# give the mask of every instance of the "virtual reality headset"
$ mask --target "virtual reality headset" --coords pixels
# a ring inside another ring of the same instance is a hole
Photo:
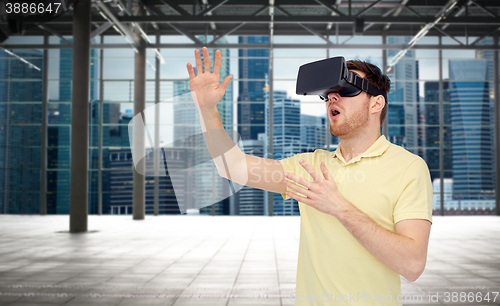
[[[301,95],[319,95],[322,100],[328,101],[328,93],[337,93],[343,97],[351,97],[356,96],[363,91],[375,96],[379,95],[383,95],[387,104],[387,93],[383,90],[370,83],[367,78],[363,78],[355,72],[349,71],[344,57],[334,57],[327,59],[313,62],[302,65],[299,69],[296,86],[296,94]]]

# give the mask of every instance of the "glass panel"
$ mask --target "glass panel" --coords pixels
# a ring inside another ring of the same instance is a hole
[[[11,191],[2,191],[0,194],[0,207],[2,207],[2,214],[39,214],[40,210],[40,192],[18,191],[17,192]]]
[[[494,201],[493,94],[493,50],[443,50],[443,79],[444,185],[446,214],[493,214]],[[0,168],[3,174],[1,212],[24,213],[38,211],[39,189],[33,184],[39,180],[41,154],[42,92],[41,73],[0,50],[0,115]],[[435,194],[434,205],[439,206],[439,137],[439,66],[437,50],[410,49],[388,73],[392,83],[388,107],[389,140],[424,158],[429,166]],[[273,158],[326,147],[327,135],[325,104],[316,97],[295,95],[295,81],[299,65],[332,56],[343,56],[347,59],[360,59],[382,66],[382,51],[369,49],[319,49],[274,49]],[[128,136],[128,125],[133,113],[134,89],[134,49],[108,49],[104,51],[103,152],[103,213],[131,213],[132,164]],[[268,49],[222,49],[222,78],[232,73],[233,79],[224,97],[217,106],[225,128],[238,130],[253,155],[268,156],[269,94]],[[49,49],[49,104],[47,137],[47,197],[49,213],[69,213],[72,49]],[[99,50],[93,49],[90,54],[89,157],[89,213],[97,213],[99,122],[100,118],[99,91]],[[161,65],[160,102],[190,91],[186,66],[187,62],[195,63],[193,49],[161,49],[166,64]],[[162,146],[171,145],[174,138],[187,128],[200,129],[197,112],[186,112],[181,103],[166,103],[162,114],[160,142]],[[240,214],[266,214],[268,204],[266,193],[249,188],[241,191],[238,199],[228,199],[215,204],[216,214],[225,214],[236,207]],[[160,213],[178,213],[170,181],[160,177]],[[155,100],[155,60],[153,50],[148,50],[146,73],[146,107],[150,107]],[[274,43],[324,44],[323,40],[314,36],[275,36]],[[295,201],[282,201],[280,195],[274,195],[274,214],[299,214]],[[218,43],[268,44],[269,37],[250,37],[226,36]],[[353,44],[380,44],[382,37],[340,36],[338,43]],[[42,66],[42,51],[22,49],[14,51],[37,66]],[[146,213],[153,213],[154,177],[146,177]],[[387,37],[387,44],[398,45],[407,44],[412,37]],[[190,43],[186,37],[163,37],[162,43]],[[8,43],[34,43],[32,37],[11,37]],[[418,41],[419,45],[438,44],[438,38],[426,36]],[[106,43],[127,43],[122,37],[106,37]],[[476,45],[493,45],[492,37],[480,40]],[[475,41],[478,37],[455,37],[463,43]],[[388,65],[400,50],[388,50]],[[453,39],[442,37],[443,44],[458,45]],[[330,150],[335,150],[338,139],[331,136]],[[200,209],[201,213],[212,214],[212,206]],[[20,181],[30,172],[35,180]],[[15,209],[5,199],[20,202]],[[52,43],[63,43],[60,38],[50,37]],[[332,43],[337,41],[337,36],[329,36]]]
[[[0,168],[5,169],[39,169],[41,164],[41,147],[0,147]]]
[[[4,116],[0,116],[0,125],[9,124],[41,124],[42,114],[42,107],[41,103],[8,103],[4,104],[0,104],[0,113],[5,114]]]

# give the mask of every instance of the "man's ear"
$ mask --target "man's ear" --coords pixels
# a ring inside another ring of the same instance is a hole
[[[385,105],[385,99],[382,95],[378,95],[371,98],[371,106],[370,108],[372,113],[382,112],[383,109]]]

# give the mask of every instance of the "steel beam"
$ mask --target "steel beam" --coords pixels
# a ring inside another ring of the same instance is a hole
[[[200,41],[200,40],[190,33],[183,27],[177,24],[168,23],[169,27],[170,26],[181,34],[192,40],[197,46],[201,46],[205,45],[204,43]]]
[[[268,16],[235,16],[213,15],[211,16],[192,16],[188,17],[184,16],[128,16],[118,17],[119,22],[146,22],[169,23],[189,23],[187,24],[214,22],[219,23],[236,23],[247,22],[268,24],[270,20]],[[293,24],[298,22],[305,23],[325,24],[329,22],[337,22],[347,24],[353,23],[353,17],[345,16],[274,16],[273,24]],[[402,16],[391,17],[373,16],[364,16],[365,22],[369,23],[384,24],[389,22],[395,24],[406,24],[410,25],[425,24],[435,21],[436,17],[432,16],[422,16],[418,17]],[[442,23],[446,23],[460,25],[500,25],[500,18],[469,17],[448,17]]]
[[[267,24],[271,21],[268,16],[232,15],[190,16],[179,16],[165,15],[163,16],[115,16],[117,21],[121,23],[130,23],[134,22],[147,23],[153,22],[160,23],[170,23],[203,24],[211,22],[220,23],[231,23],[236,24],[246,22],[257,24]],[[316,24],[327,24],[332,22],[343,24],[352,24],[354,18],[347,16],[309,15],[299,16],[296,15],[292,16],[274,16],[274,24],[294,24],[298,22]],[[390,16],[386,17],[370,15],[363,16],[366,23],[384,24],[391,23],[411,26],[427,24],[437,19],[432,16],[423,16],[419,14],[419,16]],[[439,24],[462,25],[500,25],[500,18],[487,18],[479,16],[457,17],[449,16]],[[46,23],[50,25],[63,24],[70,25],[72,22],[70,17],[62,16]],[[100,15],[95,15],[92,22],[103,23],[109,21]],[[29,24],[42,22],[46,21],[35,16],[30,19]],[[8,22],[2,21],[0,24],[6,26]],[[95,2],[99,4],[102,2]]]
[[[490,36],[499,30],[500,30],[500,27],[497,28],[479,37],[473,42],[470,44],[468,45],[473,46],[478,42],[484,38]],[[477,47],[479,47],[478,45]]]
[[[224,37],[232,33],[240,28],[247,23],[245,22],[242,23],[229,30],[225,33],[216,37],[213,41],[211,41],[212,44]],[[265,6],[255,12],[252,16],[257,16],[263,12],[268,9],[269,6]]]
[[[430,30],[432,28],[438,24],[442,20],[447,17],[447,14],[455,7],[459,0],[450,0],[435,16],[436,19],[431,22],[426,24],[412,39],[405,48],[404,48],[397,54],[394,57],[389,64],[389,69],[395,66],[399,60],[401,58],[405,55],[407,51],[411,49],[418,41],[418,40],[426,35]]]
[[[100,35],[108,29],[114,25],[110,22],[106,22],[102,24],[90,34],[90,38],[91,40],[97,36]]]
[[[220,0],[216,1],[208,8],[199,13],[198,16],[203,16],[208,15],[212,12],[218,8],[222,5],[229,1],[230,0]]]
[[[450,35],[443,30],[438,27],[434,26],[433,28],[442,34],[452,39],[461,45],[465,45],[464,44],[453,36]]]
[[[59,38],[71,46],[72,46],[72,43],[61,35],[55,31],[46,26],[42,25],[38,25],[39,28]]]
[[[225,33],[221,35],[216,37],[213,41],[210,42],[213,43],[214,43],[224,37],[228,35],[242,27],[242,26],[246,24],[247,23],[242,23],[238,25]]]
[[[480,8],[491,16],[496,18],[500,17],[498,15],[493,12],[482,5],[473,0],[471,0],[472,3],[476,5],[476,6]]]
[[[160,2],[168,7],[175,12],[181,16],[191,16],[191,14],[190,14],[177,4],[176,3],[172,3],[172,1],[164,0],[159,0],[159,2]]]
[[[381,2],[383,0],[378,0],[376,1],[375,1],[369,5],[369,6],[365,8],[354,17],[359,17],[364,14],[370,10],[377,4]]]
[[[322,35],[316,31],[310,28],[305,25],[301,24],[303,23],[298,23],[298,25],[302,27],[309,32],[314,35],[318,37],[327,42],[331,42],[329,40]]]
[[[127,37],[136,48],[140,46],[141,41],[138,37],[138,36],[133,33],[131,29],[122,22],[119,17],[115,16],[108,4],[99,1],[95,3],[98,8],[103,11],[104,14],[108,20],[118,27],[121,32],[122,33]],[[144,22],[139,20],[137,21],[131,21],[134,22]],[[146,17],[147,18],[152,16],[140,16],[142,17]],[[135,17],[133,16],[124,16],[127,17]]]
[[[407,45],[393,44],[336,44],[332,42],[325,44],[273,44],[273,49],[322,49],[326,48],[347,49],[402,49]],[[231,43],[225,44],[215,44],[210,43],[201,45],[210,48],[256,49],[268,49],[270,44],[235,44]],[[24,44],[9,44],[5,46],[11,49],[70,49],[71,47],[66,45],[54,44],[49,45],[39,44],[28,45]],[[488,45],[442,45],[441,50],[499,50],[500,46]],[[143,46],[147,49],[176,49],[195,48],[199,46],[195,44],[175,44],[163,43],[161,44],[153,43]],[[129,44],[111,44],[91,44],[91,49],[125,49],[134,48]],[[412,49],[438,50],[441,48],[437,45],[423,45],[415,45]],[[1,47],[1,49],[6,49]]]
[[[315,0],[316,2],[332,12],[339,16],[345,16],[345,14],[344,14],[332,6],[331,4],[327,3],[327,1],[323,0]]]
[[[400,7],[396,8],[396,9],[392,15],[393,16],[395,17],[399,15],[402,10],[406,5],[409,0],[401,0]],[[384,26],[383,31],[384,32],[386,32],[389,28],[391,25],[391,23],[388,23]]]

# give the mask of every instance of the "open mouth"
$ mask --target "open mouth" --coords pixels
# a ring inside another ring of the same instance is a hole
[[[339,115],[340,113],[340,112],[334,109],[332,109],[331,113],[333,117],[335,117]]]

